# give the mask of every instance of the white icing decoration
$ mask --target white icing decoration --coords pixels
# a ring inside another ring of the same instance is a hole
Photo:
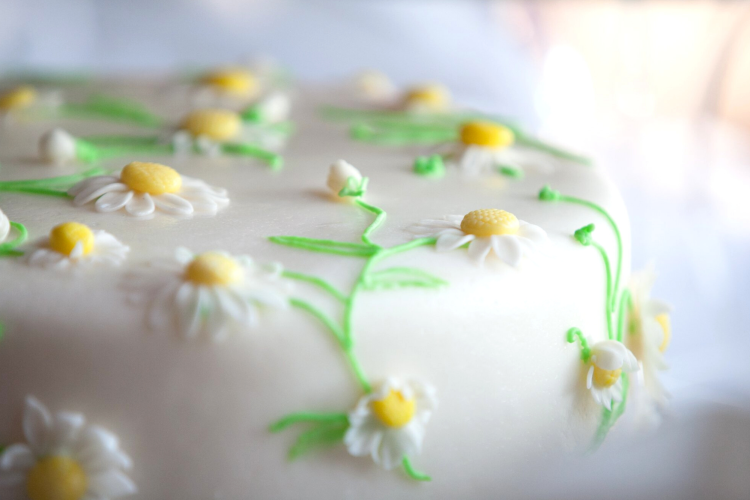
[[[641,387],[633,387],[633,391],[640,391],[647,401],[642,401],[648,408],[642,408],[643,412],[651,412],[657,410],[666,404],[668,394],[659,379],[659,372],[666,370],[668,366],[664,358],[664,353],[660,348],[664,341],[665,332],[662,326],[656,318],[663,314],[669,314],[671,308],[667,303],[650,297],[650,293],[656,277],[652,267],[633,274],[628,288],[631,294],[631,313],[628,318],[626,325],[633,324],[634,332],[629,332],[627,328],[624,336],[626,345],[633,351],[641,366]]]
[[[261,99],[256,105],[260,112],[264,123],[275,124],[283,122],[289,119],[291,108],[291,101],[288,95],[280,91],[276,91]]]
[[[371,393],[363,396],[349,416],[350,427],[345,434],[344,442],[350,454],[357,456],[371,456],[374,461],[386,469],[392,469],[401,465],[403,458],[416,456],[420,454],[427,424],[437,405],[436,391],[431,385],[419,381],[411,380],[402,381],[394,378],[389,378]],[[383,424],[373,411],[372,403],[388,396],[391,391],[396,391],[402,394],[405,399],[413,399],[415,403],[415,410],[411,419],[403,426],[396,428]]]
[[[542,228],[519,219],[519,228],[516,234],[495,235],[486,237],[479,237],[472,234],[466,234],[461,229],[462,215],[449,215],[440,220],[424,220],[410,228],[415,238],[432,237],[437,238],[436,245],[436,250],[442,252],[454,250],[468,243],[468,254],[477,264],[482,264],[490,252],[494,253],[496,257],[514,267],[518,265],[523,257],[530,257],[537,251],[539,247],[546,244],[548,240],[546,232]]]
[[[181,176],[182,184],[179,192],[156,195],[135,192],[126,185],[120,182],[120,175],[114,176],[97,176],[86,179],[73,186],[67,193],[74,197],[73,203],[77,206],[81,206],[96,200],[95,209],[99,212],[110,212],[119,210],[123,208],[130,214],[137,217],[147,216],[153,214],[157,208],[166,213],[173,215],[185,216],[193,214],[213,215],[230,204],[226,189],[211,187],[203,181],[185,176]]]
[[[77,159],[76,146],[76,139],[66,131],[60,128],[56,128],[42,135],[39,144],[39,153],[42,160],[58,165]]]
[[[128,455],[120,449],[119,440],[114,434],[98,426],[87,425],[84,416],[78,413],[62,412],[52,415],[42,403],[32,396],[27,396],[22,424],[26,443],[11,444],[0,456],[0,495],[4,500],[27,499],[25,487],[27,476],[39,460],[52,456],[64,456],[73,459],[82,469],[86,477],[87,488],[84,499],[113,499],[138,493],[136,485],[123,471],[132,468],[132,462]]]
[[[81,242],[77,243],[69,255],[65,255],[49,248],[47,238],[42,240],[29,252],[27,261],[28,265],[52,269],[66,270],[76,267],[102,263],[113,266],[119,266],[125,261],[130,250],[128,246],[124,244],[111,234],[102,230],[94,230],[94,247],[88,255],[83,255],[83,246]]]
[[[638,362],[632,352],[625,347],[622,343],[614,340],[607,340],[595,343],[591,350],[590,367],[587,374],[587,387],[596,401],[607,409],[611,410],[613,401],[619,403],[622,399],[622,381],[619,377],[615,383],[606,387],[601,387],[594,383],[593,379],[595,367],[608,371],[612,371],[621,369],[625,372],[634,372],[639,370]]]
[[[232,256],[224,252],[214,252],[234,260],[241,267],[242,277],[238,282],[222,285],[204,285],[191,282],[185,275],[187,267],[196,256],[186,248],[177,248],[174,259],[153,262],[150,268],[135,271],[128,276],[125,286],[133,292],[135,298],[148,298],[150,303],[147,319],[150,328],[157,330],[175,328],[186,338],[193,338],[202,335],[210,336],[213,341],[223,341],[232,333],[257,326],[260,306],[283,309],[288,307],[288,284],[281,279],[282,266],[277,263],[259,265],[248,256]]]
[[[457,167],[464,173],[470,176],[474,176],[495,171],[501,167],[509,167],[515,170],[522,171],[526,168],[531,167],[542,173],[551,173],[557,161],[550,155],[527,148],[523,148],[513,145],[497,148],[474,145],[465,145],[459,142],[450,144],[445,148],[440,149],[445,150],[449,158],[449,162]]]
[[[367,70],[356,75],[354,82],[357,92],[368,99],[379,101],[391,98],[396,94],[397,90],[395,86],[385,74],[379,71],[373,70]]]
[[[8,218],[0,208],[0,243],[2,243],[7,237],[10,231],[11,225],[10,227],[10,222]]]
[[[357,181],[361,180],[362,176],[358,169],[357,169],[349,163],[342,159],[338,160],[329,167],[329,173],[327,179],[327,185],[331,192],[337,196],[338,196],[340,191],[345,187],[349,178],[353,178]]]

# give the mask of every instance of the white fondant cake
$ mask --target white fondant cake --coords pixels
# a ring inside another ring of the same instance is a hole
[[[581,453],[603,437],[625,407],[621,400],[638,365],[617,336],[639,328],[632,313],[629,329],[620,308],[630,272],[630,241],[626,210],[615,188],[599,168],[550,158],[551,169],[528,168],[523,175],[464,175],[462,154],[490,161],[468,145],[489,141],[497,149],[492,130],[464,130],[464,141],[447,148],[444,178],[417,175],[412,168],[416,157],[433,153],[429,145],[390,147],[352,140],[345,124],[323,120],[318,107],[342,101],[332,89],[304,88],[295,94],[292,115],[296,130],[281,153],[285,165],[276,171],[253,157],[222,155],[217,149],[173,155],[147,149],[96,162],[113,176],[68,183],[71,196],[43,194],[51,186],[6,182],[72,175],[91,167],[75,161],[56,166],[35,160],[40,137],[55,126],[78,138],[95,134],[144,135],[143,127],[86,119],[8,120],[0,134],[0,206],[9,219],[27,228],[30,240],[0,257],[0,321],[6,326],[0,345],[0,480],[1,498],[136,498],[149,499],[320,498],[496,498],[520,471],[553,452]],[[171,99],[162,85],[105,85],[109,95],[138,99],[170,123],[179,123],[188,109],[183,99]],[[609,214],[621,237],[620,252],[614,228],[600,211],[566,197],[593,203]],[[132,162],[160,162],[180,174],[142,165],[119,171]],[[72,100],[99,88],[92,85],[66,91]],[[16,226],[0,234],[0,245],[19,235]],[[651,303],[649,315],[667,312]],[[49,496],[56,487],[68,496]]]

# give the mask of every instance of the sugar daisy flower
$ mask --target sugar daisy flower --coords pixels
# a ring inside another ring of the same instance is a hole
[[[405,90],[397,103],[397,108],[404,111],[417,114],[436,114],[445,113],[451,110],[451,98],[450,91],[444,86],[439,84],[429,83],[414,86]]]
[[[389,378],[371,393],[363,396],[349,415],[350,426],[345,435],[344,442],[350,454],[357,456],[371,456],[374,461],[386,469],[392,469],[401,465],[404,459],[420,454],[427,424],[437,406],[436,390],[431,386],[418,381]]]
[[[195,214],[214,215],[229,204],[226,190],[213,187],[200,180],[183,176],[170,167],[156,163],[132,162],[124,167],[120,173],[115,175],[90,177],[73,186],[67,193],[74,197],[73,203],[79,207],[95,200],[95,209],[99,212],[113,212],[124,208],[126,212],[133,216],[142,217],[151,215],[158,209],[168,214],[184,216]]]
[[[622,399],[622,387],[621,376],[622,372],[634,372],[639,370],[638,362],[632,352],[626,348],[623,343],[613,340],[605,340],[597,343],[592,347],[589,361],[591,365],[587,374],[587,386],[596,402],[611,411],[613,401],[619,403]]]
[[[230,333],[257,326],[260,307],[286,308],[288,304],[288,291],[281,277],[282,268],[280,264],[261,265],[256,263],[248,256],[233,256],[225,252],[210,252],[195,254],[184,248],[177,248],[174,260],[153,263],[152,269],[132,276],[130,285],[137,293],[145,288],[151,288],[151,304],[148,314],[148,322],[151,329],[160,330],[175,327],[188,339],[204,334],[216,341],[224,340]]]
[[[671,341],[670,306],[660,300],[652,298],[650,294],[655,278],[655,273],[651,268],[632,275],[629,289],[631,296],[631,306],[628,316],[628,333],[625,337],[625,341],[638,360],[642,368],[643,382],[647,392],[657,405],[662,405],[666,402],[667,394],[659,379],[658,372],[666,370],[668,366],[664,359],[664,355]]]
[[[286,136],[267,125],[262,126],[250,120],[244,120],[241,114],[230,110],[214,108],[202,108],[189,112],[174,130],[169,132],[175,154],[188,154],[194,151],[204,155],[213,157],[221,155],[227,148],[234,149],[253,146],[246,146],[257,144],[264,146],[280,147],[283,143]],[[266,116],[266,119],[278,119],[287,112],[284,108],[287,104],[276,101],[269,104],[268,114],[273,116]]]
[[[116,266],[120,265],[126,260],[129,248],[108,232],[101,230],[93,230],[83,224],[75,222],[66,222],[53,228],[48,237],[39,242],[36,247],[29,252],[28,261],[30,265],[48,268],[63,269],[100,263]]]
[[[436,249],[441,252],[454,250],[468,243],[468,255],[478,263],[482,264],[491,251],[496,257],[512,266],[518,266],[523,257],[533,255],[539,247],[545,244],[548,239],[545,231],[539,227],[519,219],[511,213],[497,209],[481,209],[472,211],[464,216],[456,215],[449,215],[440,220],[424,220],[411,228],[416,238],[432,237],[436,238]]]
[[[519,148],[515,143],[515,135],[511,129],[502,125],[485,121],[470,121],[461,126],[457,142],[443,146],[439,149],[446,149],[446,155],[449,161],[459,167],[461,171],[469,175],[476,175],[497,170],[510,176],[521,176],[526,167],[532,167],[544,172],[550,171],[555,160],[545,154],[526,148]]]
[[[4,91],[0,91],[0,116],[7,117],[14,114],[50,110],[54,110],[62,104],[62,99],[60,93],[52,91],[41,92],[29,85],[22,85]]]
[[[26,400],[22,426],[27,443],[12,444],[0,454],[0,496],[6,500],[108,500],[137,494],[137,487],[123,471],[132,468],[132,461],[120,448],[117,436],[98,426],[87,425],[85,417],[79,413],[62,412],[52,415],[44,405],[31,395]]]

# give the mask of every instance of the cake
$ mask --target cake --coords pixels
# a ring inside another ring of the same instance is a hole
[[[38,500],[126,498],[160,499],[305,498],[409,499],[496,498],[537,461],[554,454],[580,454],[599,445],[633,400],[656,413],[666,400],[658,379],[670,334],[667,305],[648,297],[653,275],[630,275],[630,228],[624,203],[603,170],[586,159],[540,141],[514,124],[458,108],[443,88],[388,89],[370,73],[365,88],[376,88],[377,101],[343,86],[260,86],[234,70],[189,83],[95,81],[65,88],[51,107],[31,112],[39,89],[8,89],[0,102],[7,119],[0,134],[0,320],[4,327],[0,349],[0,497]],[[195,95],[222,108],[195,108]]]

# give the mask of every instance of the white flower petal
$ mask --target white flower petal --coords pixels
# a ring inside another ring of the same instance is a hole
[[[591,359],[593,363],[601,369],[610,371],[619,369],[623,367],[628,350],[622,343],[615,340],[607,340],[598,342],[592,347],[591,354]]]
[[[98,184],[94,184],[81,191],[74,199],[73,202],[76,206],[82,206],[103,195],[110,192],[121,192],[128,191],[131,189],[124,184],[117,182],[113,182],[100,187]]]
[[[3,474],[7,472],[23,472],[33,467],[36,462],[36,459],[30,447],[24,444],[15,444],[6,448],[0,456],[0,470]]]
[[[96,210],[100,212],[110,212],[118,210],[124,207],[130,200],[135,193],[131,190],[126,191],[117,191],[106,193],[97,200],[95,206]]]
[[[182,333],[189,338],[197,336],[199,332],[201,324],[201,309],[203,301],[202,298],[202,287],[194,285],[188,282],[182,284],[175,295],[175,300],[178,311],[178,318],[179,328]]]
[[[522,246],[517,237],[510,235],[496,235],[490,237],[492,248],[496,256],[501,260],[514,267],[515,267],[519,264],[522,257]]]
[[[57,453],[64,452],[72,447],[85,423],[85,417],[79,413],[61,412],[56,414],[52,424],[51,435],[49,446],[50,453]]]
[[[128,213],[136,217],[146,216],[154,213],[155,209],[154,201],[148,193],[143,193],[139,194],[135,194],[125,206]]]
[[[91,177],[79,182],[68,190],[68,195],[75,197],[85,190],[90,189],[96,186],[94,189],[107,185],[119,182],[119,177],[113,176],[94,176],[96,177]]]
[[[91,492],[106,498],[116,498],[137,493],[137,486],[126,475],[119,471],[111,470],[88,478],[88,487]]]
[[[42,456],[47,453],[50,437],[52,418],[48,410],[39,400],[32,396],[27,396],[26,401],[23,418],[23,428],[26,439],[31,449],[36,456]]]
[[[519,221],[519,225],[518,236],[522,237],[527,238],[537,245],[542,245],[548,243],[548,238],[547,234],[543,229],[538,226],[529,223],[524,221]]]
[[[185,199],[177,195],[169,193],[164,193],[164,194],[152,197],[157,208],[167,213],[175,215],[189,215],[194,212],[193,205]]]
[[[467,234],[455,229],[449,229],[443,231],[437,238],[435,247],[437,251],[450,251],[460,247],[469,242],[473,241],[476,237],[471,234]]]
[[[177,247],[175,251],[175,259],[181,264],[185,265],[191,262],[195,258],[195,254],[188,249],[184,247]]]
[[[487,255],[492,247],[492,243],[490,238],[477,238],[470,242],[468,249],[468,254],[470,258],[479,264],[483,263]]]

